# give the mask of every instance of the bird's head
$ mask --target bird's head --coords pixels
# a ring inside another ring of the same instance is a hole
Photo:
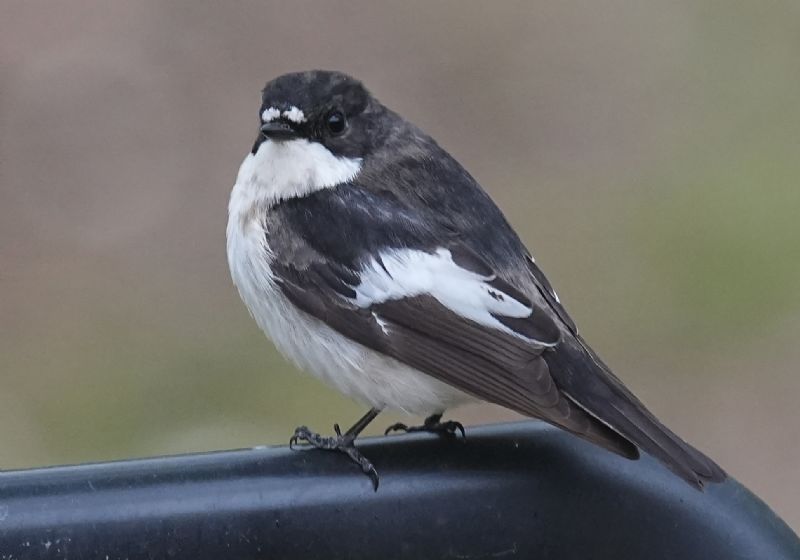
[[[254,151],[263,141],[284,142],[297,141],[319,143],[335,156],[353,158],[364,158],[380,139],[381,119],[385,110],[358,80],[340,72],[324,71],[310,71],[285,74],[267,83],[263,91],[260,112],[261,124]]]
[[[268,82],[263,91],[258,135],[251,151],[242,168],[246,175],[239,178],[259,185],[270,192],[270,198],[278,200],[304,195],[314,191],[348,182],[357,175],[365,161],[380,149],[395,120],[395,116],[376,100],[359,81],[343,73],[319,70],[285,74]]]

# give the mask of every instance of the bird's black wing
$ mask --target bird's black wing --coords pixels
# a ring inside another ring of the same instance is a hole
[[[562,322],[573,335],[578,335],[578,330],[576,324],[566,310],[557,294],[551,285],[549,281],[532,256],[528,255],[526,263],[540,294],[554,313]]]
[[[562,329],[562,341],[542,355],[560,392],[590,415],[640,448],[660,459],[677,474],[695,486],[700,486],[705,481],[718,481],[726,478],[722,469],[659,422],[646,408],[620,381],[581,338],[574,322],[564,308],[549,282],[498,208],[478,184],[454,159],[431,140],[427,139],[426,151],[433,155],[420,166],[418,159],[399,150],[393,165],[384,165],[377,179],[381,182],[400,183],[404,188],[394,189],[410,207],[419,209],[427,207],[436,208],[438,213],[430,220],[449,224],[460,236],[465,245],[493,267],[495,271],[536,302],[539,310],[549,315]]]
[[[568,395],[585,410],[646,451],[661,460],[667,467],[692,484],[699,487],[706,481],[717,482],[726,479],[726,474],[715,462],[687,443],[660,422],[616,376],[579,334],[575,323],[569,315],[546,277],[532,257],[527,256],[527,265],[535,284],[545,303],[562,323],[566,329],[562,342],[555,349],[544,356],[553,377],[562,392]]]
[[[458,239],[458,235],[386,194],[370,192],[351,185],[316,193],[301,200],[281,203],[281,223],[305,243],[302,260],[277,248],[271,269],[284,294],[298,307],[353,340],[415,368],[476,397],[552,423],[625,456],[638,456],[635,447],[586,411],[563,392],[553,378],[544,356],[561,342],[562,331],[550,315],[523,292],[502,278],[477,254]]]

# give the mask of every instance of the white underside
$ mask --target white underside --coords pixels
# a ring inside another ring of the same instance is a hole
[[[267,243],[263,212],[277,200],[304,194],[345,182],[358,172],[360,162],[335,157],[320,145],[295,141],[278,145],[265,141],[255,155],[249,155],[243,163],[231,195],[227,233],[227,252],[232,278],[251,314],[279,351],[301,369],[321,379],[343,393],[372,407],[397,409],[414,414],[431,414],[474,399],[464,393],[396,360],[373,351],[343,336],[320,321],[299,310],[285,298],[276,284],[270,268],[272,255]]]

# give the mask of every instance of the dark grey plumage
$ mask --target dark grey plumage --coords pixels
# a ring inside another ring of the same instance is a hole
[[[308,119],[294,126],[298,135],[320,143],[337,156],[363,158],[359,174],[348,183],[280,201],[264,212],[269,245],[274,257],[271,267],[285,296],[301,310],[362,345],[389,356],[476,397],[549,422],[626,457],[637,458],[637,447],[659,458],[669,468],[694,486],[726,478],[721,468],[666,428],[631,394],[581,338],[573,322],[523,244],[494,203],[466,170],[425,133],[379,103],[358,81],[339,73],[319,71],[285,75],[266,85],[262,109],[300,107]],[[427,294],[415,294],[362,307],[354,302],[366,265],[388,250],[411,249],[432,253],[442,248],[449,250],[456,265],[491,279],[494,297],[514,299],[534,309],[528,317],[495,316],[510,332],[494,329],[465,318]],[[320,119],[332,106],[344,111],[350,129],[336,137],[320,132]]]

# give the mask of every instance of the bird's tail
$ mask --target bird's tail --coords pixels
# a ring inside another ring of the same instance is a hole
[[[726,478],[725,472],[712,460],[680,438],[660,422],[619,380],[591,349],[580,338],[565,342],[556,352],[545,352],[543,356],[547,362],[552,376],[563,392],[567,393],[572,400],[591,415],[642,450],[655,457],[676,474],[699,489],[707,482],[720,482]]]

